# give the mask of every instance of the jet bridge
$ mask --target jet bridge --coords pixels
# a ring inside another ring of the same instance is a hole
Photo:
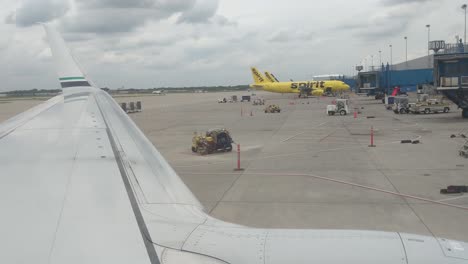
[[[382,89],[379,84],[380,84],[380,72],[378,71],[370,71],[368,72],[359,72],[358,77],[358,92],[362,93],[366,93],[369,95],[375,95],[377,91],[378,92],[382,92]]]
[[[463,118],[468,118],[468,45],[463,45],[462,43],[452,44],[446,44],[443,42],[439,41],[438,46],[441,50],[436,50],[434,57],[434,83],[438,90],[459,107],[463,109],[462,114]]]

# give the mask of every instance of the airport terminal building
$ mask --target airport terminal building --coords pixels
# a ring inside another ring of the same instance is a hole
[[[382,92],[390,95],[395,86],[399,86],[403,91],[410,92],[416,91],[418,85],[427,84],[432,84],[434,79],[433,75],[434,69],[434,55],[429,55],[405,62],[393,65],[382,65],[374,68],[369,71],[358,73],[357,83],[359,90],[358,92],[365,93],[374,94],[377,92]]]
[[[429,48],[434,51],[434,54],[394,65],[382,65],[377,69],[365,72],[359,72],[357,79],[358,88],[358,92],[370,94],[382,93],[391,94],[394,87],[399,86],[403,92],[413,92],[423,85],[431,85],[438,93],[442,94],[463,110],[461,115],[465,118],[468,118],[468,46],[460,42],[451,44],[438,40],[429,42]]]

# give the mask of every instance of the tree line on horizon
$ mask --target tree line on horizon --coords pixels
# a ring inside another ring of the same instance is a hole
[[[100,88],[106,91],[111,92],[125,91],[139,93],[150,93],[154,91],[159,91],[161,90],[177,92],[189,92],[204,91],[208,92],[227,91],[240,91],[249,89],[249,85],[235,85],[233,86],[206,86],[184,87],[170,87],[148,88],[127,88],[111,89],[107,87]],[[49,95],[61,93],[61,89],[32,89],[30,90],[17,90],[2,92],[4,94],[11,96],[32,96]]]

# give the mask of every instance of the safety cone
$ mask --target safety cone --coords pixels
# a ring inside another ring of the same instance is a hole
[[[244,169],[245,168],[241,168],[240,152],[240,144],[237,144],[237,168],[234,168],[234,171],[243,171]]]

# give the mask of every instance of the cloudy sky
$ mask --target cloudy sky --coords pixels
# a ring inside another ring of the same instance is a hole
[[[335,0],[320,1],[302,0],[274,1],[268,0],[0,0],[0,76],[3,80],[0,90],[57,88],[58,84],[43,30],[36,22],[46,22],[54,24],[62,34],[87,74],[99,85],[114,88],[127,87],[144,88],[170,86],[234,85],[251,83],[251,76],[248,68],[254,65],[263,70],[271,70],[280,79],[307,79],[314,75],[334,73],[351,74],[354,65],[363,63],[366,57],[369,65],[373,54],[375,66],[379,63],[379,50],[382,50],[382,61],[389,61],[390,53],[389,44],[393,44],[393,62],[403,61],[405,56],[404,36],[408,36],[408,58],[416,58],[427,53],[427,33],[426,24],[431,24],[431,38],[455,42],[455,35],[463,37],[464,23],[464,14],[460,6],[468,0],[363,0],[357,1]]]

